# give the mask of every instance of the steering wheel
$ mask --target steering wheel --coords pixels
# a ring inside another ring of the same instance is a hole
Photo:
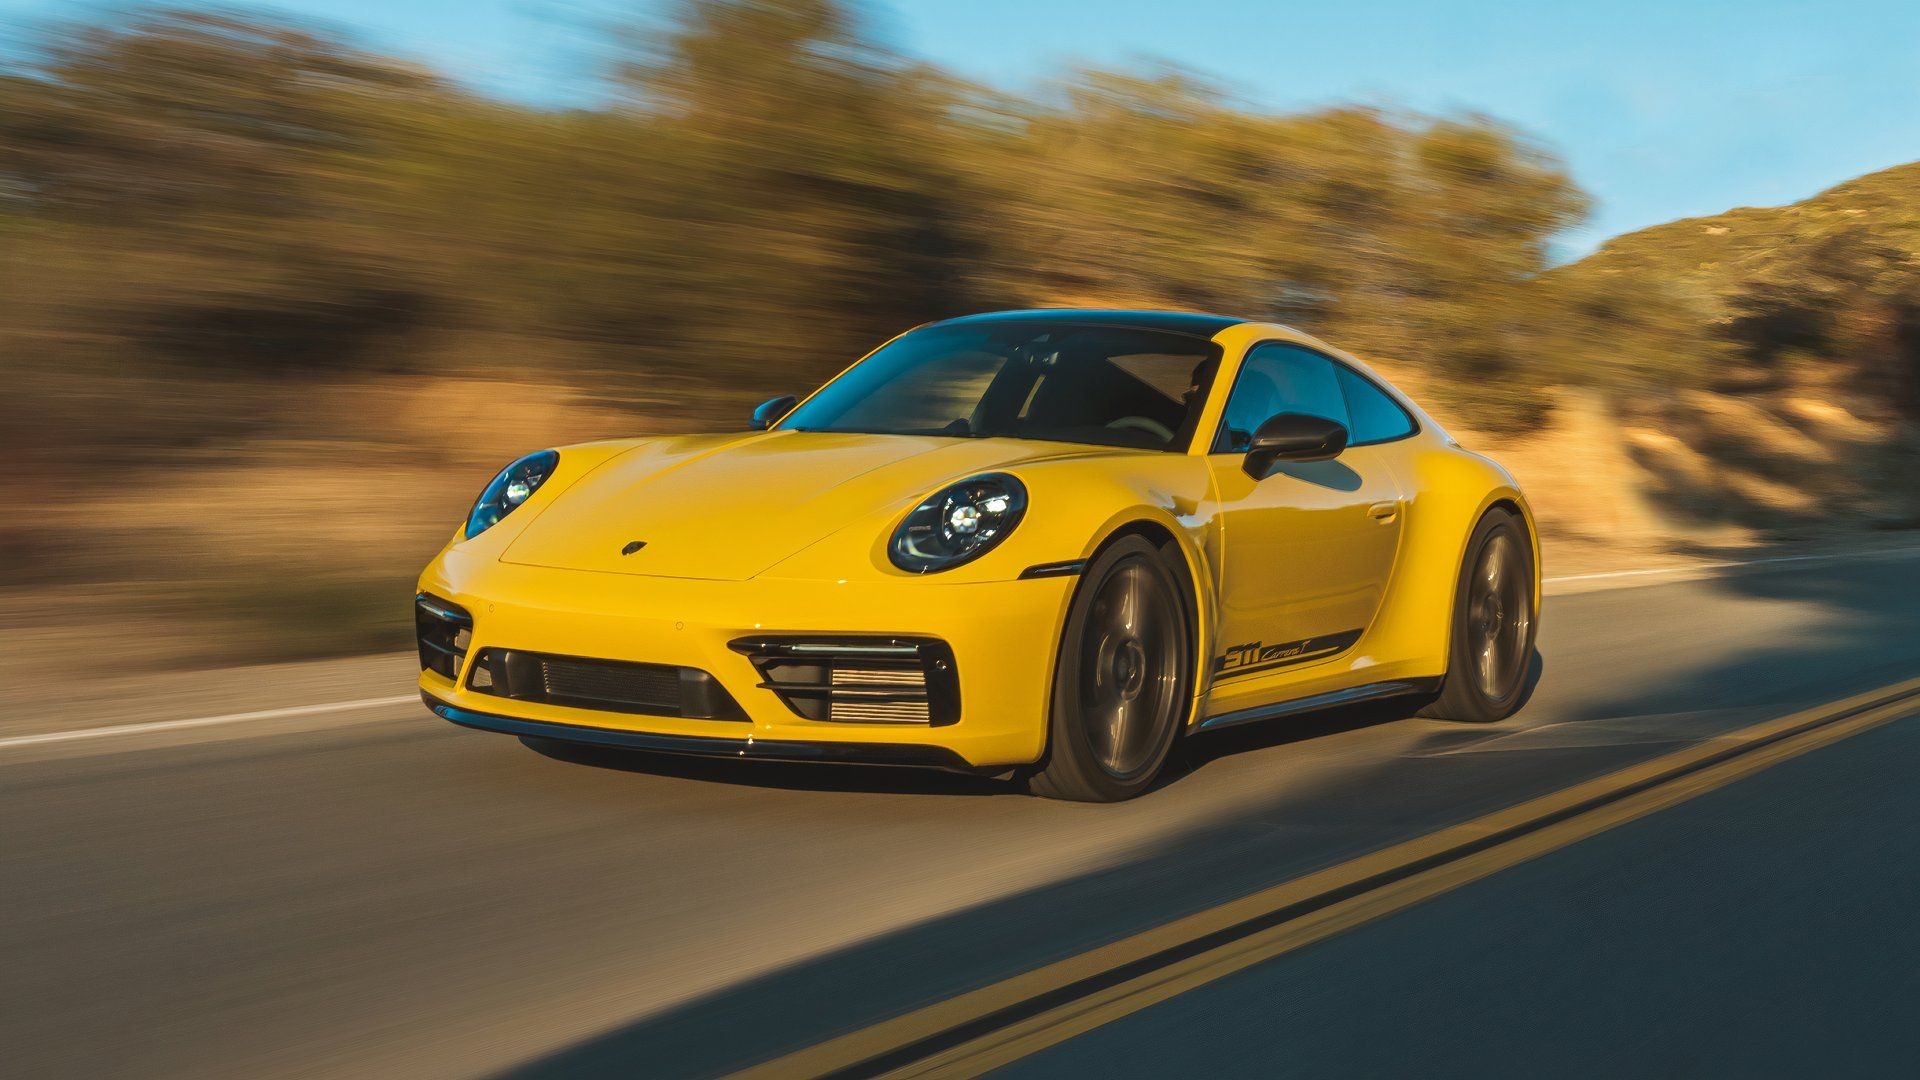
[[[1108,429],[1123,430],[1136,430],[1149,434],[1163,442],[1171,443],[1175,436],[1173,431],[1164,425],[1148,417],[1136,416],[1124,416],[1111,421],[1105,425]]]

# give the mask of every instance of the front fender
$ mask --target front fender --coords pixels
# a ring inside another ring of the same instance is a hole
[[[1091,455],[1014,464],[997,470],[1016,475],[1028,489],[1029,509],[1023,521],[1002,544],[980,558],[949,571],[926,576],[929,583],[960,584],[1017,581],[1028,567],[1090,561],[1105,544],[1126,531],[1147,529],[1174,539],[1192,582],[1195,608],[1195,697],[1202,695],[1219,615],[1218,576],[1209,553],[1214,520],[1211,480],[1204,457],[1175,454],[1124,453]],[[891,534],[912,506],[902,505],[858,520],[786,560],[762,576],[769,578],[844,581],[916,578],[892,565],[886,553]],[[1066,591],[1051,631],[1057,640],[1073,590]],[[942,598],[965,595],[942,589]]]

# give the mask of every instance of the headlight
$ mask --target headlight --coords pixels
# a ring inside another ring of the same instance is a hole
[[[988,552],[1016,527],[1028,506],[1025,486],[1012,475],[996,473],[969,478],[935,493],[910,512],[895,531],[889,546],[890,559],[895,566],[914,573],[933,573],[961,565]]]
[[[469,514],[464,535],[470,539],[485,531],[527,500],[552,474],[560,458],[555,450],[545,450],[519,458],[497,474],[482,492]]]

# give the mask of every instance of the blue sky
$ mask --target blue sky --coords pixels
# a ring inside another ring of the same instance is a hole
[[[1560,156],[1597,203],[1590,223],[1564,239],[1567,252],[1580,253],[1613,234],[1680,217],[1797,200],[1860,173],[1920,158],[1920,0],[1745,0],[1613,0],[1603,3],[1494,0],[1323,0],[1307,4],[1249,0],[878,0],[868,5],[871,21],[885,41],[967,76],[1007,88],[1030,87],[1074,63],[1110,65],[1141,58],[1165,59],[1214,76],[1255,105],[1282,110],[1350,100],[1429,111],[1485,113],[1518,126]],[[599,25],[660,6],[605,0],[275,0],[253,5],[324,19],[383,49],[414,55],[487,92],[542,102],[578,101],[588,93]],[[73,0],[0,0],[1,33],[40,17],[70,15],[96,6]]]

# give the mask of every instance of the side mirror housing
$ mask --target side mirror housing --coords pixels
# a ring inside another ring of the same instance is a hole
[[[783,395],[764,402],[753,410],[750,422],[750,430],[766,430],[789,412],[796,406],[798,399],[792,395]]]
[[[1255,479],[1264,478],[1276,461],[1309,462],[1335,459],[1346,447],[1350,435],[1345,426],[1333,420],[1301,413],[1279,413],[1262,423],[1252,437],[1243,465],[1244,470]]]

